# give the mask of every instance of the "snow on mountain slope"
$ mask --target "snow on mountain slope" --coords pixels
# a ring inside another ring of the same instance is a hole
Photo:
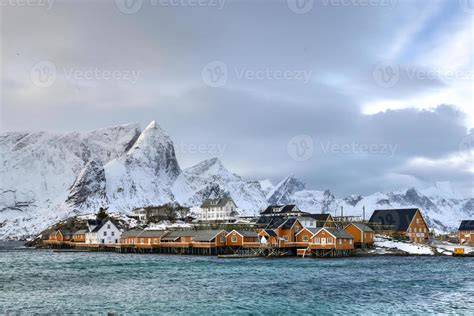
[[[106,180],[104,167],[100,161],[95,159],[87,163],[83,170],[81,172],[72,186],[64,207],[70,207],[77,213],[82,213],[78,210],[84,210],[85,213],[89,210],[96,210],[101,207],[105,207],[109,204],[106,192]]]
[[[139,128],[136,123],[127,125],[105,128],[85,133],[72,132],[68,133],[24,132],[13,132],[0,135],[0,153],[1,157],[0,178],[0,239],[4,236],[18,236],[41,230],[46,225],[49,218],[54,218],[58,216],[57,206],[64,202],[69,194],[68,190],[74,182],[88,161],[95,159],[103,163],[120,156],[134,143],[139,133]]]
[[[430,225],[440,231],[455,230],[462,219],[474,217],[474,198],[464,198],[453,190],[448,183],[438,183],[435,187],[419,190],[412,188],[385,193],[375,193],[367,196],[353,195],[338,200],[329,190],[321,191],[307,189],[304,183],[292,176],[287,177],[274,187],[270,181],[249,181],[229,171],[218,158],[209,159],[182,171],[176,158],[173,143],[170,138],[154,121],[141,133],[137,124],[132,124],[102,129],[86,133],[18,133],[7,133],[0,135],[0,238],[30,236],[49,225],[70,215],[96,212],[100,206],[109,207],[110,211],[126,213],[137,207],[175,202],[192,207],[199,206],[204,199],[227,196],[232,197],[243,215],[255,215],[269,204],[297,204],[301,210],[316,213],[323,212],[339,215],[342,206],[345,214],[361,216],[365,206],[367,219],[373,210],[383,208],[416,207],[421,209]]]
[[[300,181],[293,176],[289,176],[284,179],[275,187],[273,191],[268,194],[268,202],[271,204],[290,204],[293,199],[292,195],[296,192],[301,191],[305,189],[305,185]]]
[[[181,172],[175,153],[173,143],[168,135],[153,121],[145,128],[138,139],[126,154],[109,162],[104,166],[106,182],[107,197],[109,201],[109,210],[112,211],[128,212],[133,209],[138,207],[152,205],[161,205],[166,203],[176,201],[171,188]]]
[[[378,192],[367,196],[353,195],[338,200],[329,190],[323,191],[310,190],[304,189],[305,185],[293,177],[287,177],[276,188],[269,202],[273,204],[296,204],[301,210],[313,213],[318,213],[322,212],[340,216],[342,207],[345,215],[362,216],[364,206],[366,210],[366,220],[370,217],[374,209],[395,208],[404,208],[417,207],[422,211],[429,225],[439,232],[445,231],[456,230],[461,220],[474,217],[474,199],[462,198],[460,194],[451,189],[447,183],[438,184],[434,187],[422,190],[412,188],[386,193]]]
[[[261,187],[264,193],[268,200],[269,196],[268,195],[272,192],[274,191],[275,187],[272,182],[268,179],[263,180],[259,181]]]
[[[183,174],[191,190],[194,194],[186,200],[180,201],[183,204],[191,206],[200,205],[203,200],[207,198],[213,198],[227,196],[231,196],[243,214],[252,215],[257,214],[261,210],[266,207],[267,203],[264,192],[262,190],[260,184],[256,181],[247,181],[226,169],[218,158],[213,158],[204,161],[194,166],[184,170]]]

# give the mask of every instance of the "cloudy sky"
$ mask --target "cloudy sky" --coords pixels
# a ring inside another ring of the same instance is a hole
[[[229,169],[247,178],[269,179],[276,183],[288,174],[293,174],[315,189],[329,188],[337,194],[362,193],[416,186],[424,187],[439,181],[448,181],[467,194],[474,195],[474,132],[474,70],[474,3],[470,0],[449,1],[343,0],[234,1],[226,0],[125,0],[109,1],[1,0],[1,131],[24,130],[68,131],[86,130],[138,121],[143,127],[155,119],[174,139],[181,166],[188,167],[204,159],[218,156]]]

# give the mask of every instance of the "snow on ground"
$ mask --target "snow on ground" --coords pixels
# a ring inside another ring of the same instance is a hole
[[[185,223],[181,221],[180,221],[173,223],[172,223],[168,221],[161,221],[163,222],[152,224],[151,224],[145,229],[154,230],[165,230],[175,228],[189,228],[193,226],[190,224]]]
[[[380,236],[375,236],[375,244],[376,250],[381,250],[380,252],[376,252],[382,254],[387,252],[387,250],[396,249],[405,252],[409,254],[420,255],[434,255],[433,249],[429,246],[402,241],[393,240],[388,237]]]
[[[440,241],[436,241],[432,243],[432,246],[436,248],[438,252],[447,255],[452,255],[454,251],[454,248],[464,248],[465,253],[467,254],[473,252],[474,254],[474,247],[472,246],[468,246],[455,244],[447,242]]]
[[[138,221],[136,219],[132,218],[120,213],[109,213],[109,216],[113,219],[120,220],[126,223],[132,228],[137,226],[138,225]],[[97,218],[97,214],[93,213],[82,215],[77,216],[78,219],[83,220],[94,220]]]

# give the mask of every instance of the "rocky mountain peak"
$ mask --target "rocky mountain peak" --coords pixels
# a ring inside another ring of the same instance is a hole
[[[305,184],[297,179],[293,175],[289,175],[278,184],[273,191],[274,192],[269,193],[269,197],[268,200],[270,204],[290,204],[291,196],[296,192],[301,191],[305,189]]]
[[[105,172],[102,163],[99,159],[94,159],[89,161],[79,175],[70,189],[70,193],[65,203],[76,209],[90,210],[97,209],[100,207],[105,207],[108,203],[105,189],[106,183]]]
[[[191,167],[184,170],[185,173],[191,176],[208,177],[208,176],[231,177],[235,177],[223,164],[219,158],[212,158],[203,161]]]

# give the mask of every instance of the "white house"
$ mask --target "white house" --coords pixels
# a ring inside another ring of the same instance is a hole
[[[108,220],[101,221],[91,220],[88,223],[88,231],[85,235],[85,243],[94,244],[110,244],[119,243],[121,234],[121,232],[112,221]]]
[[[138,208],[133,210],[131,216],[137,219],[142,222],[145,222],[147,219],[147,213],[145,208]]]
[[[206,199],[202,204],[200,208],[197,213],[198,220],[203,221],[226,221],[235,220],[236,216],[238,215],[237,210],[237,206],[232,198],[226,197],[227,198],[213,199]]]

